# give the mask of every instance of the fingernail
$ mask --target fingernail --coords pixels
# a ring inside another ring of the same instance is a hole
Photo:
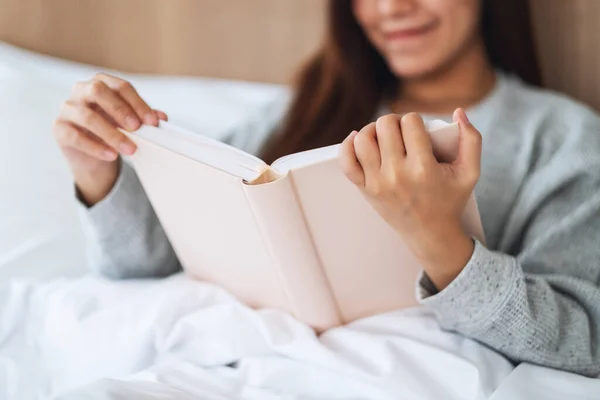
[[[168,116],[163,112],[158,110],[154,110],[155,115],[159,121],[160,123],[160,120],[168,120]]]
[[[155,115],[151,113],[149,113],[144,116],[144,123],[148,125],[155,125],[156,123],[156,119],[157,119]]]
[[[349,137],[351,137],[357,134],[358,132],[355,130],[353,130],[349,135]]]
[[[125,124],[127,129],[132,130],[138,129],[139,123],[138,119],[132,116],[127,116],[125,119]]]
[[[119,148],[120,152],[123,154],[127,155],[131,155],[135,152],[136,148],[134,144],[130,143],[131,142],[123,141],[125,142],[120,143]]]
[[[117,158],[117,154],[113,151],[107,150],[105,151],[104,152],[104,156],[105,160],[109,161],[113,161]]]

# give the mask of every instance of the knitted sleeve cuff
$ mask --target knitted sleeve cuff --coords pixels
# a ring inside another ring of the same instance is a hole
[[[480,243],[476,241],[475,249],[471,258],[459,275],[444,289],[438,292],[425,273],[421,274],[417,286],[417,297],[420,303],[434,311],[442,325],[448,329],[459,330],[464,327],[476,325],[485,325],[511,296],[513,291],[517,290],[516,284],[522,273],[515,259],[504,254],[490,251]]]

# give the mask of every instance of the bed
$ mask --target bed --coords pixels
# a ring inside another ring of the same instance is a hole
[[[95,43],[102,51],[92,51],[84,45],[110,22],[112,27],[128,21],[109,18],[123,4],[140,7],[141,1],[82,2],[58,0],[52,8],[43,0],[0,0],[0,81],[0,399],[216,399],[529,399],[600,398],[600,381],[526,364],[514,368],[507,360],[477,343],[440,330],[433,316],[419,308],[377,316],[333,330],[319,337],[289,316],[273,310],[252,311],[215,286],[190,281],[179,275],[160,281],[109,282],[87,275],[84,245],[76,214],[71,177],[50,134],[52,121],[74,83],[104,69],[130,79],[152,106],[166,111],[177,124],[217,138],[271,98],[285,92],[293,66],[316,47],[322,24],[322,2],[314,0],[303,2],[264,0],[235,9],[253,16],[237,28],[251,30],[263,14],[274,21],[238,42],[227,39],[240,50],[225,53],[206,39],[196,43],[190,37],[219,31],[215,23],[199,29],[193,13],[230,15],[232,7],[216,1],[175,1],[168,3],[153,0],[120,34],[127,38],[110,45]],[[600,15],[600,3],[595,0],[537,0],[535,17],[541,38],[540,51],[548,84],[600,107],[600,41],[597,35],[586,35]],[[145,47],[126,52],[124,44],[142,37],[150,25],[157,28],[149,35],[162,51],[161,58]],[[77,37],[64,24],[75,17],[74,28],[90,27]],[[248,66],[240,61],[251,49],[261,54]],[[201,53],[187,58],[195,44],[203,48]],[[178,22],[181,34],[173,33]],[[275,59],[281,68],[271,68]]]

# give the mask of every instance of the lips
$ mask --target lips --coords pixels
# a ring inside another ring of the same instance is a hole
[[[438,25],[434,22],[426,24],[415,27],[399,29],[387,32],[383,32],[385,37],[389,41],[396,41],[412,39],[420,37],[431,31]]]

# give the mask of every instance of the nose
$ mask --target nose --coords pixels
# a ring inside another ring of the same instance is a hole
[[[417,0],[374,0],[378,2],[378,10],[381,16],[400,16],[408,14],[414,11],[417,7]]]

